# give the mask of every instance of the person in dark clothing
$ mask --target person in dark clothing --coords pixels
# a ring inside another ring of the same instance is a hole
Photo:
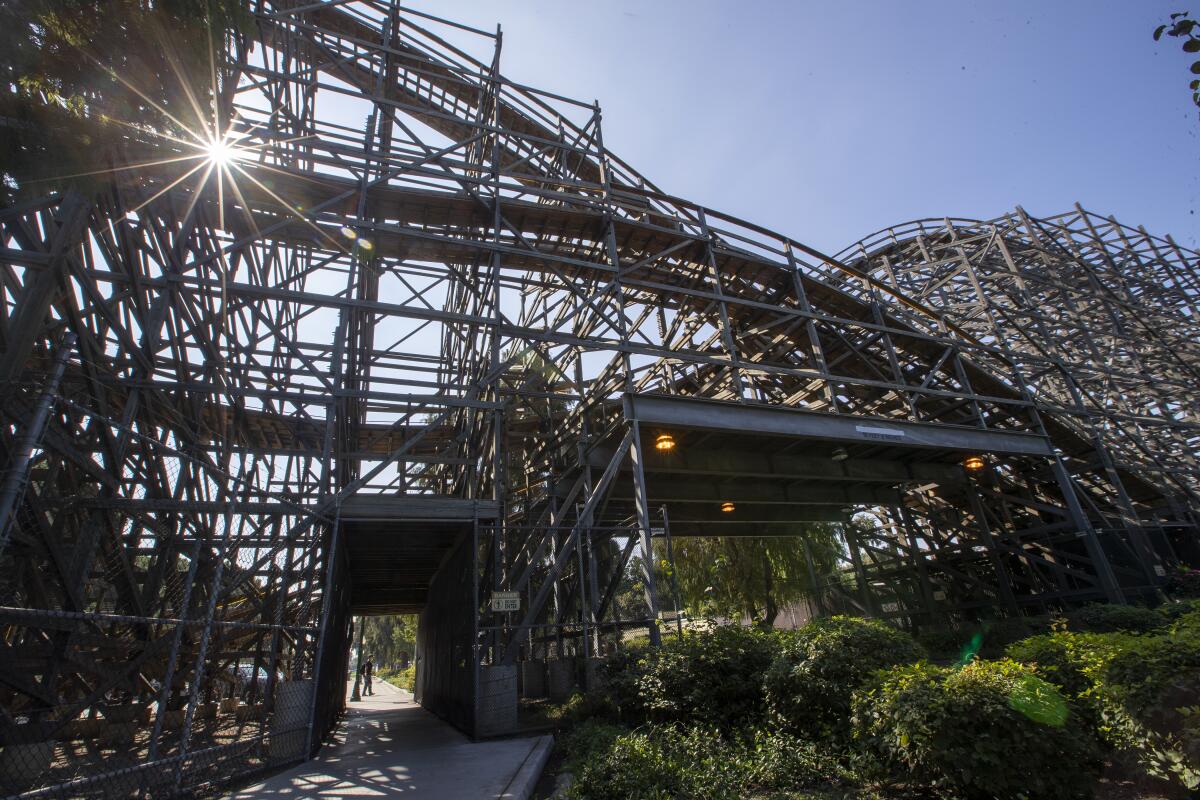
[[[363,666],[364,689],[363,693],[366,695],[373,695],[372,684],[372,680],[374,669],[373,659],[368,655]]]

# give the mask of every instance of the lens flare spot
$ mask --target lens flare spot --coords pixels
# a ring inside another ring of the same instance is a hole
[[[1023,675],[1016,678],[1015,684],[1009,694],[1008,703],[1011,708],[1035,722],[1056,727],[1065,725],[1069,712],[1066,702],[1060,693],[1051,685],[1033,675]]]

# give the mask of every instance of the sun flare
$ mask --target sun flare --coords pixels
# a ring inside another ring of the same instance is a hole
[[[208,161],[218,167],[226,167],[240,155],[228,136],[223,136],[211,140],[204,148]]]

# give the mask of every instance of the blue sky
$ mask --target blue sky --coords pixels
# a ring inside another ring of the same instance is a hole
[[[831,252],[888,225],[929,216],[995,217],[1021,203],[1032,214],[1050,215],[1080,202],[1084,207],[1200,247],[1199,118],[1187,88],[1190,59],[1175,40],[1154,43],[1152,28],[1186,3],[1137,0],[1126,2],[815,2],[686,0],[607,1],[519,0],[411,0],[406,5],[490,30],[499,22],[505,31],[501,70],[512,79],[602,105],[606,145],[666,191],[734,214]]]

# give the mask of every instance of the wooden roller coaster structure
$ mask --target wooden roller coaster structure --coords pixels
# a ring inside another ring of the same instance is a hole
[[[512,728],[515,664],[531,658],[601,656],[632,627],[661,636],[655,548],[672,536],[791,535],[812,522],[834,527],[844,543],[843,567],[811,578],[817,607],[877,615],[913,630],[1095,602],[1156,602],[1168,571],[1200,557],[1200,255],[1172,241],[1079,209],[1040,219],[1020,209],[992,221],[932,219],[884,230],[831,257],[777,233],[665,193],[605,147],[600,108],[506,80],[499,68],[502,37],[380,0],[321,3],[269,0],[251,4],[252,29],[229,36],[230,66],[215,91],[218,147],[168,142],[130,130],[105,184],[0,208],[0,405],[8,467],[0,491],[0,793],[24,796],[168,796],[195,792],[314,753],[342,707],[353,614],[422,613],[418,686],[422,702],[479,736]],[[619,620],[612,597],[631,564],[641,563],[646,614]],[[495,592],[516,592],[518,611],[490,602]]]

